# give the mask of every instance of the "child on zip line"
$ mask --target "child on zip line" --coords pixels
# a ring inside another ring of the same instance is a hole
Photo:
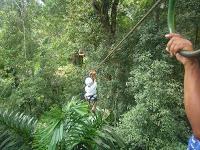
[[[97,87],[96,76],[96,72],[95,70],[91,70],[89,74],[89,78],[88,76],[85,80],[85,94],[84,96],[85,98],[89,103],[92,108],[93,113],[94,112],[96,111],[97,97]]]

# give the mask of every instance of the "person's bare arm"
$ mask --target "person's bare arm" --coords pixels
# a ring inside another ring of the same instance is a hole
[[[186,50],[193,50],[192,43],[189,41],[181,37],[180,35],[176,34],[169,34],[165,36],[170,39],[170,40],[167,45],[167,51],[169,51],[171,55],[172,55],[176,56],[177,60],[181,62],[184,66],[185,70],[184,81],[184,104],[187,116],[190,123],[192,127],[193,133],[199,140],[200,138],[200,68],[198,60],[195,58],[186,58],[182,56],[180,56],[177,52],[183,49]]]

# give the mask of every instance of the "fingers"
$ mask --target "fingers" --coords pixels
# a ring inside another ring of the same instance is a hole
[[[171,38],[167,45],[168,53],[169,51],[171,55],[176,55],[176,53],[180,50],[181,50],[180,44],[179,43],[179,39],[181,38],[176,37],[172,37],[174,38]]]
[[[170,54],[171,57],[173,57],[173,53],[170,51],[168,47],[166,47],[166,51]]]
[[[174,38],[171,38],[168,43],[167,46],[170,50],[171,45],[173,44]]]
[[[183,37],[179,34],[175,33],[169,33],[171,34],[166,34],[165,37],[170,39],[174,37],[179,37],[179,38]]]
[[[166,34],[165,37],[170,39],[167,45],[168,50],[169,48],[170,55],[176,55],[176,54],[180,49],[181,51],[181,49],[178,42],[179,42],[180,38],[181,38],[183,37],[179,34],[175,33],[169,33],[171,34]]]
[[[181,62],[182,58],[182,56],[178,53],[175,55],[177,60]]]
[[[182,63],[185,64],[186,60],[187,61],[185,57],[182,56],[178,53],[175,55],[177,60]]]
[[[172,44],[170,48],[170,51],[174,56],[176,52],[174,50],[176,46],[175,42],[174,44]]]
[[[187,62],[191,61],[191,60],[180,55],[178,52],[183,49],[185,50],[189,50],[192,51],[193,49],[192,43],[189,40],[185,39],[180,35],[175,33],[170,33],[172,34],[168,34],[164,36],[169,39],[169,41],[167,45],[166,49],[170,54],[170,56],[176,56],[176,59],[181,62],[181,63],[185,65]]]
[[[175,54],[181,50],[181,49],[180,45],[179,45],[175,43],[170,47],[170,51],[173,55],[177,55]]]
[[[170,54],[170,57],[176,56],[176,57],[178,61],[182,61],[183,57],[184,56],[181,56],[178,52],[174,54],[167,48],[166,47],[166,52],[167,50]]]

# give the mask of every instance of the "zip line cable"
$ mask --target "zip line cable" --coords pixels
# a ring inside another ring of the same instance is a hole
[[[161,2],[163,0],[158,0],[151,8],[141,19],[142,20],[139,20],[137,24],[127,33],[124,37],[115,47],[110,50],[112,50],[99,64],[96,68],[97,71],[105,61],[113,54],[126,39],[140,26],[143,22],[152,12]]]
[[[168,12],[168,16],[167,21],[168,19],[168,24],[169,32],[171,33],[175,33],[175,6],[176,0],[169,0]],[[200,55],[200,49],[198,50],[191,51],[185,50],[180,50],[178,53],[183,56],[188,58],[195,57],[199,57]]]

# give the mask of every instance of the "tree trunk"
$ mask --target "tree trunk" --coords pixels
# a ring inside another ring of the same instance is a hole
[[[117,18],[117,9],[119,2],[119,0],[114,0],[113,5],[112,3],[111,17],[111,34],[114,36],[116,32],[116,28],[117,22],[116,24],[117,20],[116,22]]]
[[[111,32],[109,31],[110,29],[110,18],[108,12],[109,14],[109,7],[110,9],[109,4],[109,0],[102,0],[101,15],[101,23],[102,23],[104,28],[106,31],[107,32]]]
[[[116,26],[117,22],[116,24],[117,13],[117,9],[119,2],[119,0],[100,0],[102,1],[93,0],[93,7],[96,14],[99,18],[100,21],[102,25],[105,30],[105,32],[112,35],[112,37],[115,35],[116,31]],[[109,11],[111,11],[111,13],[109,16]]]

